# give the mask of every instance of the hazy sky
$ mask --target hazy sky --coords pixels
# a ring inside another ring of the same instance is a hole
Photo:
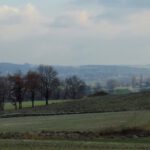
[[[25,63],[41,64],[64,65],[102,64],[150,64],[150,0],[0,0],[0,62]]]

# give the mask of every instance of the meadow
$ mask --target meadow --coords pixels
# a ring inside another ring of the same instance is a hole
[[[65,131],[68,132],[83,132],[81,133],[88,132],[101,132],[111,130],[120,130],[126,128],[133,128],[137,127],[146,131],[150,131],[150,111],[130,111],[126,112],[102,113],[84,114],[64,115],[33,117],[6,118],[0,119],[1,124],[0,127],[0,133],[11,133],[13,136],[13,138],[8,140],[6,136],[4,141],[4,139],[0,139],[0,149],[5,150],[64,150],[121,150],[146,150],[150,149],[150,137],[138,137],[134,135],[134,137],[115,137],[111,138],[105,137],[100,137],[94,140],[91,136],[89,139],[79,139],[77,136],[77,139],[66,139],[62,137],[62,133],[56,138],[51,137],[48,139],[18,139],[18,136],[15,141],[15,133],[38,133],[41,131],[45,131],[46,135],[48,131],[57,132]]]
[[[31,108],[31,102],[29,101],[23,103],[23,109],[15,111],[11,103],[6,103],[5,107],[6,111],[0,117],[0,149],[5,150],[74,150],[134,150],[146,150],[150,149],[150,137],[149,139],[150,131],[150,103],[149,96],[150,98],[150,93],[146,92],[145,93],[141,93],[117,95],[113,95],[94,97],[86,97],[82,99],[78,100],[49,100],[49,106],[45,106],[45,101],[35,101],[35,108]],[[16,117],[16,113],[21,115]],[[34,116],[35,113],[38,116]],[[27,116],[23,115],[27,114]]]
[[[49,100],[49,104],[62,103],[70,101],[71,100]],[[14,106],[10,103],[12,102],[6,102],[4,108],[6,110],[13,110],[14,108]],[[45,105],[45,101],[43,100],[35,100],[35,107],[40,106],[44,106]],[[23,105],[24,108],[31,108],[32,106],[32,105],[31,101],[23,101],[22,105]]]
[[[5,114],[19,113],[26,114],[52,114],[69,114],[92,113],[111,112],[130,111],[137,111],[150,110],[150,101],[149,96],[150,98],[150,92],[143,92],[139,93],[136,93],[116,95],[112,95],[93,97],[85,97],[81,99],[77,100],[50,100],[49,102],[50,106],[45,106],[45,102],[43,101],[36,101],[35,103],[36,107],[32,109],[31,106],[31,102],[24,102],[23,104],[23,108],[24,109],[15,111],[13,107],[10,103],[6,104],[6,108]]]
[[[6,118],[0,118],[0,132],[37,132],[45,130],[46,131],[89,131],[96,132],[105,130],[110,129],[116,129],[129,128],[136,127],[141,128],[145,130],[150,130],[150,111],[129,111],[125,112],[118,112],[98,113],[82,114],[62,115],[47,116],[29,117]]]

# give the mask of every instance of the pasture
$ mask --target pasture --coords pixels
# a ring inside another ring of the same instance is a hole
[[[0,124],[1,122],[0,128],[0,132],[30,132],[49,131],[89,131],[96,132],[105,130],[110,129],[119,130],[117,129],[128,128],[137,127],[146,130],[150,130],[150,111],[128,111],[126,112],[118,112],[98,113],[84,114],[64,115],[45,116],[33,117],[28,117],[8,118],[0,118]]]
[[[62,103],[70,101],[71,100],[49,100],[49,104]],[[35,107],[40,106],[44,106],[45,104],[45,100],[35,100]],[[32,105],[31,101],[23,101],[22,106],[23,104],[23,108],[31,108],[32,106]],[[7,102],[5,104],[5,110],[13,110],[14,108],[15,107],[11,104],[13,103]]]
[[[93,97],[85,97],[81,99],[77,100],[55,100],[49,101],[50,106],[45,106],[45,102],[43,101],[37,101],[36,100],[35,105],[38,106],[33,109],[28,107],[31,107],[31,102],[24,102],[23,105],[24,109],[15,111],[14,110],[13,106],[9,104],[6,104],[7,111],[6,109],[5,113],[7,114],[8,113],[21,113],[25,114],[40,113],[59,114],[78,113],[91,113],[108,112],[112,112],[131,111],[139,111],[150,110],[150,92],[143,92],[139,93],[135,93],[122,95],[112,95]]]
[[[150,93],[135,93],[137,94],[117,95],[112,95],[96,97],[86,97],[80,100],[49,100],[49,106],[44,106],[46,101],[35,101],[35,108],[31,108],[31,102],[23,102],[24,109],[15,111],[13,107],[10,103],[6,103],[5,107],[6,111],[5,110],[6,116],[10,114],[10,118],[0,118],[0,149],[5,150],[73,150],[131,150],[146,150],[150,149],[150,140],[149,136],[142,137],[138,135],[134,134],[131,137],[119,135],[111,137],[104,136],[100,136],[96,137],[95,134],[100,133],[111,132],[109,131],[119,132],[125,129],[135,129],[133,128],[141,129],[146,132],[150,133],[150,103],[149,96],[150,98]],[[51,114],[62,114],[60,115],[38,116],[30,116],[23,117],[24,114],[34,114],[34,113],[38,115],[44,113]],[[22,117],[11,117],[16,113],[22,114]],[[44,138],[38,135],[44,132]],[[51,134],[52,131],[52,135],[45,137],[45,134]],[[86,137],[87,132],[91,133]],[[85,135],[80,137],[80,134],[84,134]],[[76,134],[77,133],[79,134],[79,138]],[[75,114],[68,114],[73,113]]]

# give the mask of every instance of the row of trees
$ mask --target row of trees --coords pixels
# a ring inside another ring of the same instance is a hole
[[[22,109],[22,102],[25,100],[31,100],[32,104],[32,107],[34,107],[34,103],[35,99],[44,100],[45,100],[45,104],[48,105],[48,100],[51,99],[77,99],[83,97],[85,93],[86,86],[85,82],[80,79],[76,76],[69,77],[64,80],[61,80],[58,76],[57,72],[50,66],[40,65],[36,71],[30,71],[26,74],[24,75],[20,72],[13,74],[5,76],[0,76],[0,109],[4,111],[4,108],[5,102],[10,101],[14,106],[16,110],[17,108],[17,102],[19,105],[19,109]]]

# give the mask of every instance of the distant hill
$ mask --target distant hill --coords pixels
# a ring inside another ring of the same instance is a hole
[[[36,66],[35,65],[27,64],[19,64],[5,63],[0,63],[0,73],[3,75],[11,74],[17,72],[17,71],[21,71],[22,73],[26,73],[27,71],[31,69],[35,69]]]
[[[114,78],[125,82],[129,80],[134,76],[137,76],[150,77],[150,68],[142,66],[138,67],[139,66],[127,66],[103,65],[86,65],[82,66],[53,66],[57,71],[58,72],[60,77],[63,78],[65,78],[72,75],[77,75],[88,83],[95,82],[104,81]],[[37,68],[37,65],[27,64],[18,64],[4,63],[0,63],[0,73],[4,75],[8,74],[9,73],[13,73],[19,70],[23,73],[26,73],[28,70]]]
[[[109,79],[115,79],[119,80],[123,82],[127,82],[132,80],[130,79],[134,76],[137,76],[150,77],[150,68],[139,67],[129,66],[105,65],[87,65],[83,66],[79,66],[75,67],[71,66],[55,66],[55,68],[59,73],[61,77],[65,78],[66,76],[75,75],[76,75],[83,79],[88,83],[103,81],[105,81]]]

